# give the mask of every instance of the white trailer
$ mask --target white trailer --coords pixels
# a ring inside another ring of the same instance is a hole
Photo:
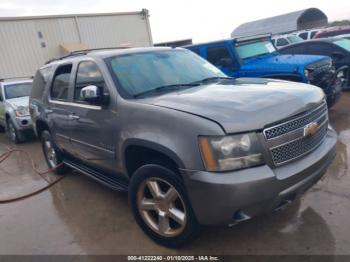
[[[58,15],[46,16],[16,17],[0,17],[0,78],[31,76],[35,73],[36,69],[52,58],[61,56],[71,51],[94,48],[116,47],[123,46],[151,46],[153,45],[148,12],[147,8],[139,12],[110,13],[96,14]]]

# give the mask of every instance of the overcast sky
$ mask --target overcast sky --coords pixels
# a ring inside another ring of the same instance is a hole
[[[46,15],[53,14],[89,13],[108,12],[138,11],[145,8],[149,9],[150,13],[151,28],[154,42],[158,42],[189,38],[193,38],[194,42],[213,40],[229,37],[233,29],[242,23],[267,17],[312,7],[316,7],[325,12],[330,21],[345,19],[350,19],[350,0],[244,0],[240,1],[234,0],[171,0],[173,1],[165,0],[0,0],[0,16]]]

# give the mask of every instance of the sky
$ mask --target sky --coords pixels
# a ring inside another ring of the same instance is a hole
[[[149,9],[150,15],[150,20],[153,39],[154,43],[168,41],[190,38],[195,42],[200,42],[228,38],[233,30],[242,23],[312,7],[318,8],[325,12],[330,21],[346,19],[350,19],[350,0],[245,0],[241,1],[233,0],[201,0],[178,0],[174,1],[164,0],[0,0],[0,16],[16,16],[39,15],[62,14],[90,13],[113,12],[139,11],[143,8]]]

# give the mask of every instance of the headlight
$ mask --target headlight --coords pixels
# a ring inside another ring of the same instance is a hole
[[[224,171],[241,169],[264,164],[264,160],[261,151],[259,143],[255,133],[246,134],[227,136],[199,137],[199,142],[202,158],[207,171]]]
[[[29,108],[27,107],[19,106],[15,111],[17,117],[19,117],[28,116],[29,114]]]

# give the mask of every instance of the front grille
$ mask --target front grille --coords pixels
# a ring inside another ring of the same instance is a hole
[[[327,132],[328,126],[328,112],[326,102],[321,103],[323,104],[317,106],[313,109],[288,119],[282,123],[264,130],[264,134],[272,157],[273,163],[278,166],[298,158],[314,150],[323,140]],[[315,134],[311,136],[304,135],[304,128],[311,123],[317,123],[319,127]]]
[[[310,112],[302,114],[298,118],[298,116],[294,117],[290,120],[279,125],[269,128],[265,129],[264,132],[266,139],[271,139],[280,136],[297,129],[305,126],[306,125],[319,118],[319,117],[327,112],[327,106],[326,102],[323,102],[320,106]]]
[[[295,159],[304,155],[311,151],[319,145],[323,140],[327,132],[328,125],[324,124],[319,131],[315,135],[310,138],[304,137],[290,143],[283,145],[271,150],[273,161],[275,164],[280,165],[290,160]]]

